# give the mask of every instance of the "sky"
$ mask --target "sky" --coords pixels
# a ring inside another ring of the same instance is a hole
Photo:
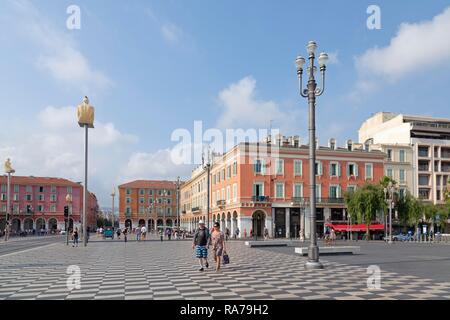
[[[307,101],[299,96],[294,60],[297,55],[306,56],[306,44],[312,39],[318,43],[318,52],[326,51],[331,57],[327,67],[325,92],[317,101],[317,136],[323,146],[333,136],[341,146],[348,139],[358,140],[358,129],[364,120],[380,110],[450,118],[449,98],[450,62],[450,1],[362,1],[358,0],[320,1],[320,8],[316,1],[272,0],[161,0],[157,1],[61,0],[0,0],[0,160],[10,157],[17,175],[64,177],[76,181],[83,181],[83,130],[77,125],[76,108],[86,94],[95,108],[95,128],[89,131],[89,189],[96,193],[101,206],[109,206],[112,187],[134,179],[188,179],[193,168],[201,162],[198,157],[181,164],[174,159],[174,152],[179,144],[179,132],[191,133],[191,147],[196,145],[194,131],[195,121],[201,121],[202,130],[253,129],[277,128],[285,135],[299,135],[303,143],[307,143]],[[370,4],[379,7],[379,28],[368,28],[367,20],[374,22]]]

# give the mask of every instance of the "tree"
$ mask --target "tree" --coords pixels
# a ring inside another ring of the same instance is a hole
[[[420,221],[423,217],[423,211],[424,211],[422,202],[419,200],[411,196],[411,200],[408,205],[408,209],[407,222],[409,226],[414,226],[417,231],[418,227]]]
[[[396,195],[397,200],[395,203],[395,207],[398,212],[398,217],[400,221],[404,228],[405,233],[407,231],[406,229],[409,224],[408,222],[411,209],[412,201],[413,203],[414,197],[408,192],[403,196]]]
[[[353,220],[355,220],[366,225],[366,239],[369,240],[370,236],[370,231],[369,227],[373,220],[375,220],[377,212],[385,209],[386,205],[384,199],[384,194],[382,186],[366,183],[364,186],[353,192],[347,192],[344,197],[348,211]]]

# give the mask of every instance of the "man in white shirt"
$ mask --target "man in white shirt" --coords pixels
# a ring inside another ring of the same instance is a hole
[[[141,227],[141,238],[142,240],[146,240],[146,236],[147,230],[145,226],[145,225]]]

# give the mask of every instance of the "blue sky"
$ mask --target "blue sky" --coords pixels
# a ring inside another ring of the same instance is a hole
[[[176,166],[170,161],[171,133],[178,128],[193,129],[194,120],[203,120],[203,128],[268,128],[270,119],[287,134],[299,134],[305,143],[307,138],[306,101],[298,97],[294,60],[297,54],[306,55],[305,46],[310,39],[316,40],[320,51],[327,51],[334,58],[327,68],[327,87],[317,106],[317,130],[322,145],[332,136],[342,145],[347,138],[357,139],[357,130],[364,119],[377,111],[393,111],[450,118],[448,83],[450,79],[450,14],[448,1],[322,1],[320,7],[313,1],[224,0],[220,1],[190,0],[133,1],[81,0],[70,1],[52,0],[26,1],[1,0],[0,5],[0,69],[1,105],[0,158],[11,157],[18,174],[64,176],[78,181],[82,180],[82,131],[77,128],[74,108],[87,94],[96,108],[96,129],[92,130],[91,189],[97,193],[103,205],[109,205],[109,193],[113,185],[135,178],[166,178],[187,177],[192,166]],[[381,30],[369,30],[366,26],[367,6],[377,4],[381,10]],[[67,7],[74,4],[81,8],[81,30],[66,29]]]

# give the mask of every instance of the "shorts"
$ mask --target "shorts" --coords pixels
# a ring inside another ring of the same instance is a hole
[[[197,245],[196,248],[196,257],[199,258],[207,258],[208,250],[206,246],[201,246]]]

